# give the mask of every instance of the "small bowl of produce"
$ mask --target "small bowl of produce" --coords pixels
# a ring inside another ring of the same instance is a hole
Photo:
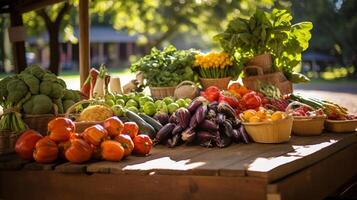
[[[271,110],[267,110],[260,107],[258,111],[254,110],[247,110],[240,114],[240,117],[245,128],[247,132],[254,141],[260,143],[281,143],[289,141],[291,134],[292,130],[293,118],[285,112],[277,111],[275,112]]]
[[[325,119],[326,119],[326,116],[321,108],[319,109],[314,109],[308,105],[297,102],[293,102],[289,104],[290,105],[286,108],[287,112],[288,112],[292,113],[293,119],[293,126],[292,131],[294,135],[306,136],[310,136],[319,135],[323,132]]]
[[[326,130],[333,132],[339,133],[354,132],[356,131],[357,127],[357,116],[355,115],[348,115],[343,119],[330,119],[330,118],[325,121],[325,126]]]

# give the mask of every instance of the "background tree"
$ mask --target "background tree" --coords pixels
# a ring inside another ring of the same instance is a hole
[[[354,72],[354,77],[357,77],[357,39],[356,35],[357,29],[357,1],[353,0],[313,0],[315,1],[307,0],[292,0],[292,8],[295,21],[309,20],[313,22],[314,26],[312,33],[312,38],[310,42],[310,49],[326,52],[333,55],[341,57],[346,65],[353,65],[355,69]]]

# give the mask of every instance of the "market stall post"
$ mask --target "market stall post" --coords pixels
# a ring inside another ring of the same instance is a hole
[[[79,51],[80,77],[80,85],[82,86],[89,73],[90,57],[90,51],[89,30],[89,0],[79,0],[79,28],[80,32],[79,37],[80,35],[79,42]]]
[[[13,52],[15,69],[16,73],[18,73],[25,69],[27,65],[26,60],[26,55],[25,42],[25,38],[20,36],[21,35],[25,35],[24,33],[20,34],[19,32],[15,34],[19,36],[20,37],[15,38],[11,41],[13,45]],[[11,32],[15,33],[17,31],[15,29],[19,30],[24,27],[23,26],[22,14],[16,10],[15,11],[14,5],[11,5],[11,9],[10,16],[11,26],[9,30],[9,35],[13,35]],[[22,31],[24,31],[23,28]]]

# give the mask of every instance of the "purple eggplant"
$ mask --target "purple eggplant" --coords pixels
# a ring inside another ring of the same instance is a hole
[[[178,145],[180,141],[180,134],[177,134],[172,137],[173,138],[168,139],[167,143],[168,147],[172,148]]]
[[[197,109],[194,116],[196,117],[196,120],[197,124],[200,124],[205,118],[207,114],[207,107],[208,106],[204,105],[202,106],[201,106],[198,108]]]
[[[185,129],[189,126],[191,115],[189,111],[185,108],[179,108],[175,113],[176,119],[178,123],[178,125],[179,125],[184,129]]]
[[[172,135],[178,135],[184,130],[180,125],[176,125],[172,132]]]
[[[216,101],[214,101],[210,103],[209,102],[208,107],[209,109],[215,111],[217,111],[218,105],[219,103]]]
[[[200,146],[204,147],[209,148],[213,147],[213,140],[209,140],[204,142],[199,143]]]
[[[221,124],[226,120],[226,116],[222,113],[218,113],[216,119],[216,121],[219,123],[217,124]]]
[[[233,128],[231,122],[229,120],[225,120],[223,123],[223,132],[227,137],[231,138],[233,134]]]
[[[241,126],[239,129],[240,132],[242,137],[242,141],[247,144],[249,143],[249,137],[244,127],[245,126]]]
[[[242,137],[240,131],[236,129],[233,129],[232,134],[232,138],[235,143],[239,143],[242,139]]]
[[[240,120],[236,118],[232,120],[232,125],[234,129],[237,129],[241,127],[242,125]]]
[[[171,123],[178,124],[178,120],[176,115],[175,114],[174,112],[169,118],[169,123]]]
[[[214,120],[215,119],[217,115],[216,111],[209,109],[207,113],[207,114],[206,118],[212,120]]]
[[[189,127],[191,128],[195,128],[197,125],[198,124],[196,119],[195,115],[193,115],[190,120]]]
[[[200,143],[208,141],[214,139],[216,137],[213,133],[206,131],[198,131],[197,134],[197,139],[198,143]]]
[[[155,114],[153,118],[159,121],[162,125],[166,125],[167,124],[169,120],[169,116],[165,113],[159,113]]]
[[[201,106],[203,102],[201,100],[197,99],[196,99],[192,101],[190,105],[189,105],[187,109],[188,109],[191,114],[194,114],[199,106]]]
[[[181,139],[187,143],[192,143],[190,142],[194,141],[196,134],[196,132],[191,128],[186,129],[183,133],[182,132]]]
[[[232,139],[231,138],[226,136],[227,135],[221,135],[220,137],[216,137],[215,140],[217,147],[223,148],[228,146],[232,143]]]
[[[214,122],[210,120],[205,119],[205,120],[202,121],[198,126],[199,129],[202,130],[213,132],[218,130],[219,128],[219,126]]]
[[[171,123],[168,123],[159,130],[155,138],[155,144],[161,143],[162,142],[166,140],[172,135],[172,132],[175,127],[175,124]]]
[[[236,118],[235,110],[229,105],[226,103],[221,102],[220,104],[219,102],[218,108],[218,112],[221,113],[225,114],[227,116],[225,117],[232,118]]]

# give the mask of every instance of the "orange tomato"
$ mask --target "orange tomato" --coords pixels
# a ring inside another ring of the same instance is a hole
[[[57,117],[49,122],[48,125],[48,130],[50,139],[56,142],[62,142],[66,141],[70,139],[70,135],[71,133],[75,133],[75,126],[74,122],[70,119],[62,117]]]
[[[36,144],[38,140],[39,140],[44,137],[39,133],[33,130],[28,130],[24,132],[23,132],[16,142],[15,147],[15,151],[19,157],[23,158],[21,159],[32,160],[33,158],[33,152]]]
[[[103,142],[102,142],[101,146],[102,152],[101,150],[101,155],[104,160],[111,161],[120,161],[124,156],[125,151],[121,144],[119,142],[112,140],[107,140]]]
[[[50,163],[56,160],[58,156],[58,152],[59,152],[57,144],[53,141],[51,140],[49,136],[46,136],[38,141],[36,144],[35,149],[33,153],[33,156],[36,162],[41,163]]]
[[[74,139],[70,141],[70,146],[66,149],[65,154],[66,159],[72,163],[78,163],[76,164],[82,163],[89,160],[91,158],[92,154],[92,149],[90,145],[85,141],[82,139]]]
[[[134,152],[139,155],[146,155],[151,151],[153,144],[153,143],[149,136],[145,135],[139,135],[135,137],[133,141],[134,143]]]
[[[89,127],[86,129],[84,131],[81,135],[84,140],[90,144],[96,145],[100,145],[101,142],[106,138],[108,134],[106,130],[103,126],[99,125],[94,125],[90,127]]]
[[[114,138],[121,133],[122,130],[124,126],[123,122],[116,116],[114,116],[105,120],[103,126],[104,124],[104,128],[107,130],[110,137]]]
[[[125,134],[121,134],[117,136],[116,135],[115,140],[117,141],[123,146],[125,153],[124,151],[124,155],[125,157],[130,155],[134,148],[134,144],[130,136]]]
[[[138,125],[134,122],[125,122],[124,125],[123,130],[122,128],[121,134],[126,134],[130,136],[132,140],[133,139],[138,135],[139,128]]]
[[[81,138],[80,134],[76,133],[71,133],[70,136],[70,140],[75,139],[81,139]]]

